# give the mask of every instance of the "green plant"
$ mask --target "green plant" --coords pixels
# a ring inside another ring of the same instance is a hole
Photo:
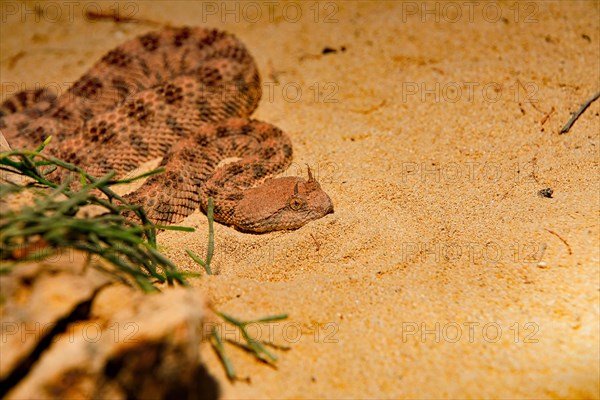
[[[273,322],[287,319],[288,315],[284,314],[269,316],[253,320],[243,321],[222,312],[214,311],[217,315],[227,323],[234,325],[240,332],[244,342],[229,340],[227,341],[253,354],[255,358],[273,366],[278,358],[264,346],[269,346],[287,349],[287,347],[277,346],[272,343],[255,339],[248,331],[246,327],[252,324]],[[231,361],[226,353],[221,335],[218,329],[214,328],[211,332],[211,343],[223,364],[229,379],[234,381],[237,377],[235,370]]]
[[[156,283],[162,283],[187,285],[185,277],[191,275],[179,271],[173,263],[156,249],[156,229],[168,229],[193,231],[192,228],[156,225],[149,221],[142,207],[130,204],[110,189],[114,185],[128,183],[163,171],[159,169],[130,179],[114,180],[114,171],[100,178],[92,177],[79,167],[42,153],[43,149],[50,139],[34,151],[15,150],[0,153],[0,170],[28,177],[31,181],[23,185],[4,181],[0,186],[0,201],[12,194],[27,192],[33,194],[33,204],[21,206],[17,211],[4,206],[0,211],[0,259],[3,263],[2,273],[8,273],[19,261],[38,260],[65,248],[81,250],[91,256],[96,255],[110,262],[116,269],[108,271],[127,283],[132,280],[145,291],[157,291]],[[79,188],[72,191],[70,178],[59,184],[49,179],[48,175],[59,168],[70,171],[79,177]],[[76,216],[83,206],[96,205],[106,212],[93,218],[80,218]],[[132,211],[141,223],[127,219],[122,215],[124,211]],[[107,269],[96,263],[99,268]],[[105,197],[98,196],[101,192]]]
[[[213,201],[212,197],[209,197],[208,202],[207,214],[209,231],[209,235],[207,249],[207,256],[205,261],[201,260],[198,255],[186,248],[187,254],[197,263],[202,266],[208,275],[212,275],[211,263],[214,252],[214,229],[213,225],[214,221],[214,208]]]

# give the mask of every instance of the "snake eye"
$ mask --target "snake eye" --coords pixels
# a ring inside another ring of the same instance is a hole
[[[303,201],[296,197],[294,197],[289,201],[289,205],[292,210],[296,211],[300,209],[303,205]]]

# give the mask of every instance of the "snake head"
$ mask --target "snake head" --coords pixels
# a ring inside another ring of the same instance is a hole
[[[322,189],[320,185],[314,178],[309,168],[308,173],[308,181],[300,177],[286,177],[269,179],[260,186],[245,191],[244,196],[236,208],[235,213],[236,227],[243,231],[261,233],[278,230],[296,229],[311,221],[321,218],[326,215],[333,212],[333,205],[331,199]]]

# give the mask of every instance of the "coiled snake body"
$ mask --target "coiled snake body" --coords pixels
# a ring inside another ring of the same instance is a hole
[[[217,29],[185,28],[169,28],[133,39],[110,51],[66,92],[57,98],[44,90],[20,92],[0,105],[0,130],[13,148],[36,148],[49,134],[54,137],[44,151],[80,166],[93,176],[100,176],[113,169],[120,177],[150,160],[163,157],[161,164],[167,171],[151,177],[137,190],[126,197],[127,201],[145,206],[150,219],[160,225],[179,222],[199,206],[206,211],[209,196],[215,200],[214,219],[244,231],[263,232],[281,229],[294,229],[334,211],[331,200],[309,173],[308,181],[298,177],[271,178],[287,168],[292,160],[292,146],[289,137],[275,126],[249,118],[261,96],[260,78],[254,61],[242,43],[233,36]],[[229,157],[237,160],[229,163],[221,162]]]

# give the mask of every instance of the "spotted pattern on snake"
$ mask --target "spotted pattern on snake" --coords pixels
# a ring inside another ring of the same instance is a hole
[[[243,44],[231,34],[217,30],[184,27],[169,28],[133,39],[110,51],[60,97],[43,90],[18,93],[0,105],[0,129],[12,148],[35,148],[49,136],[54,136],[44,151],[81,167],[94,176],[100,176],[114,169],[121,178],[147,161],[162,157],[161,165],[167,172],[151,177],[136,191],[125,197],[130,203],[143,205],[152,221],[159,224],[170,224],[179,222],[199,207],[206,212],[209,197],[214,198],[214,219],[243,231],[258,232],[298,228],[333,211],[332,201],[309,172],[308,180],[298,177],[272,178],[290,166],[293,152],[290,138],[278,128],[268,123],[250,119],[261,97],[261,82],[255,62]],[[56,175],[51,179],[62,180],[66,175]],[[237,161],[222,163],[232,157]]]

